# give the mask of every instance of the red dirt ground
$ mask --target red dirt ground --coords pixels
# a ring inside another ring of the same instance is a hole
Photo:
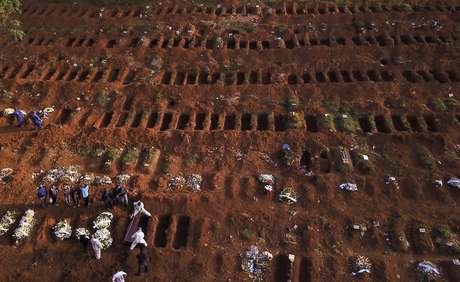
[[[29,111],[55,106],[43,130],[11,127],[3,117],[0,124],[0,168],[14,168],[13,181],[0,185],[0,215],[12,208],[21,213],[30,207],[36,211],[37,223],[30,238],[21,246],[13,246],[10,232],[0,238],[0,281],[108,281],[118,269],[128,273],[127,281],[249,281],[248,273],[242,272],[240,255],[252,244],[275,255],[262,280],[268,281],[321,281],[354,281],[349,264],[356,255],[368,256],[373,265],[372,273],[361,278],[366,281],[418,281],[416,263],[426,259],[441,267],[440,281],[460,281],[460,267],[451,262],[460,256],[460,250],[446,249],[439,241],[439,231],[447,226],[453,236],[460,235],[459,189],[446,186],[447,179],[460,176],[460,83],[460,6],[456,2],[431,1],[426,7],[365,5],[345,6],[283,2],[272,5],[231,2],[219,6],[174,2],[111,7],[26,1],[22,15],[26,36],[20,43],[0,35],[0,109],[16,107]],[[61,218],[68,218],[73,227],[90,226],[92,218],[105,209],[100,201],[102,185],[91,185],[91,207],[65,208],[59,195],[60,206],[40,209],[34,192],[39,182],[31,174],[68,165],[78,165],[82,173],[115,176],[123,172],[133,176],[128,186],[130,199],[141,199],[153,216],[146,231],[150,271],[138,278],[136,254],[122,243],[130,212],[120,207],[114,208],[115,221],[111,229],[114,242],[98,262],[74,240],[55,241],[50,228]],[[202,192],[167,191],[169,177],[196,173],[203,176]],[[152,146],[160,150],[160,159],[144,171],[140,155],[124,166],[122,155],[133,148],[139,152]],[[369,155],[366,165],[356,158],[345,170],[335,158],[339,146],[353,153]],[[288,128],[286,101],[295,96],[298,100],[298,128]],[[293,167],[283,167],[279,154],[282,144],[288,143],[297,155]],[[277,180],[273,192],[266,194],[256,177],[263,172],[273,174]],[[290,206],[278,200],[280,191],[290,185],[297,191],[298,203]],[[101,170],[107,152],[115,148],[121,149],[109,171]],[[337,186],[345,181],[358,184],[358,192],[340,191]],[[396,177],[399,187],[384,183],[387,175]],[[288,253],[296,255],[291,271],[286,263]],[[353,230],[354,223],[368,227],[366,232]],[[444,187],[435,187],[435,179],[443,179]],[[407,237],[409,248],[403,247],[400,237]],[[165,238],[159,238],[163,226],[167,230]],[[188,228],[178,223],[185,219],[190,223]],[[287,243],[287,233],[295,238]],[[327,123],[325,114],[334,117]]]

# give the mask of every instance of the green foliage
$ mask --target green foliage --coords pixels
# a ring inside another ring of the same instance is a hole
[[[241,66],[240,65],[237,61],[233,60],[231,60],[229,64],[225,64],[220,66],[220,71],[225,74],[233,73],[239,70],[240,70]]]
[[[416,145],[415,149],[418,159],[421,165],[426,168],[432,170],[436,167],[436,161],[431,153],[425,146],[421,145],[417,146]]]
[[[104,91],[102,91],[97,93],[94,99],[95,99],[95,103],[101,108],[105,108],[108,102],[108,96],[106,92]]]
[[[359,126],[356,120],[348,114],[345,114],[340,117],[338,117],[334,120],[336,120],[337,127],[340,131],[349,133],[353,133],[357,131]]]
[[[290,149],[292,150],[281,150],[280,155],[281,160],[283,164],[285,167],[289,167],[293,165],[294,161],[296,160],[297,154],[294,150]]]
[[[242,239],[249,241],[250,240],[255,238],[256,237],[256,233],[252,228],[248,227],[242,230],[240,234],[241,234]]]
[[[21,8],[22,4],[21,0],[0,0],[0,31],[8,33],[14,40],[22,40],[25,34],[22,29],[21,21],[19,19],[21,12]]]
[[[4,90],[0,91],[0,99],[7,100],[9,100],[13,98],[13,93],[10,91],[3,89]]]
[[[319,121],[321,127],[326,129],[330,131],[335,131],[334,120],[334,116],[331,114],[327,114],[329,113],[322,115]]]
[[[364,155],[368,156],[369,158],[369,154],[366,150],[360,149],[359,148],[352,151],[352,157],[354,160],[355,165],[359,170],[365,174],[371,174],[375,170],[373,165],[370,160],[368,160],[364,159]]]
[[[433,109],[434,110],[439,112],[443,112],[448,110],[448,108],[442,99],[438,98],[432,100],[431,101],[430,99],[429,104]]]
[[[287,121],[288,127],[288,128],[293,129],[297,129],[302,127],[302,118],[299,112],[289,112]]]
[[[451,232],[449,228],[450,227],[444,226],[440,229],[440,232],[443,238],[448,239],[450,239],[451,235]]]
[[[450,97],[445,99],[444,98],[444,103],[447,108],[451,110],[452,109],[454,109],[460,106],[460,102],[454,98]]]
[[[287,97],[286,106],[287,111],[297,111],[300,103],[299,97],[295,96],[292,95]]]
[[[240,34],[245,34],[252,33],[255,29],[256,28],[255,24],[250,22],[236,21],[229,21],[227,25],[227,29],[225,29],[229,32]]]
[[[445,150],[444,153],[444,159],[446,163],[451,165],[455,164],[455,162],[458,158],[457,152],[453,150]]]
[[[120,5],[126,5],[124,6],[133,5],[144,5],[148,4],[152,6],[153,5],[157,3],[150,1],[152,0],[96,0],[98,1],[90,0],[76,0],[71,2],[81,4],[88,4],[98,6]],[[69,1],[67,0],[48,0],[49,2],[54,3],[69,3]]]
[[[400,6],[403,11],[408,13],[412,13],[413,11],[412,6],[410,4],[406,3],[402,3]]]
[[[274,31],[277,36],[282,36],[286,33],[287,33],[289,29],[287,25],[277,25],[276,27],[275,25]]]
[[[112,148],[114,147],[110,148],[106,153],[106,159],[107,161],[111,161],[115,160],[115,159],[117,156],[119,152],[120,151],[116,148]]]
[[[135,151],[131,149],[128,149],[124,154],[121,160],[122,164],[126,165],[131,162],[135,159]]]
[[[366,23],[364,21],[360,20],[358,20],[354,18],[352,21],[352,24],[356,31],[357,32],[361,32],[365,29],[366,25]]]

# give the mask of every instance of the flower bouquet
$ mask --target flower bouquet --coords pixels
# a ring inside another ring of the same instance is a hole
[[[17,215],[15,211],[12,211],[8,210],[0,220],[0,236],[6,234],[12,225],[16,220],[17,219]]]
[[[101,229],[105,229],[109,228],[112,222],[113,218],[113,214],[110,212],[101,212],[103,213],[99,214],[93,222],[93,228],[98,230]]]
[[[82,236],[82,235],[88,238],[90,237],[90,231],[88,229],[80,227],[81,228],[77,228],[74,233],[77,240],[78,239]]]
[[[99,240],[101,243],[104,250],[108,248],[112,245],[113,240],[111,236],[110,231],[107,229],[103,228],[96,231],[93,235],[94,238]]]
[[[17,241],[14,243],[18,244],[23,240],[29,237],[30,234],[32,230],[33,226],[35,222],[34,215],[35,214],[33,210],[29,209],[25,213],[22,218],[21,218],[17,228],[14,230],[13,237]]]
[[[270,252],[266,251],[261,252],[256,246],[251,246],[249,251],[244,252],[241,256],[242,258],[241,262],[241,266],[242,270],[248,273],[250,278],[254,280],[263,281],[263,275],[265,271],[269,266],[269,263],[273,257],[273,256]]]
[[[53,232],[57,239],[61,240],[68,239],[70,238],[72,233],[72,229],[68,222],[64,219],[62,220],[61,220],[52,228],[53,230]]]
[[[281,192],[279,196],[280,201],[285,201],[290,204],[295,203],[297,203],[297,195],[295,191],[292,187],[285,187]]]

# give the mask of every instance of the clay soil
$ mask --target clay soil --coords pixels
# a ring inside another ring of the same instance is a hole
[[[30,123],[20,129],[0,119],[0,168],[14,168],[13,180],[0,185],[0,217],[7,210],[35,209],[37,222],[29,239],[15,247],[10,232],[0,238],[0,281],[109,281],[117,270],[128,272],[128,281],[250,281],[249,275],[241,270],[241,254],[253,244],[275,256],[264,275],[263,281],[418,281],[416,263],[426,259],[438,265],[442,273],[437,281],[460,281],[460,267],[453,263],[460,249],[447,248],[440,240],[440,230],[449,230],[451,236],[460,236],[459,189],[445,185],[451,177],[459,177],[460,135],[460,7],[458,2],[429,1],[426,5],[348,5],[296,2],[262,3],[226,2],[218,6],[213,1],[144,3],[97,6],[87,3],[24,1],[22,20],[27,35],[17,43],[4,34],[0,35],[0,109],[16,107],[29,111],[54,106],[44,128],[36,131]],[[131,199],[141,199],[152,214],[146,233],[149,273],[137,277],[136,251],[131,252],[123,242],[130,210],[119,207],[114,208],[115,221],[111,229],[114,243],[98,261],[75,240],[55,241],[51,228],[59,219],[68,218],[73,227],[90,226],[92,218],[105,209],[100,199],[102,189],[114,186],[91,185],[91,207],[66,208],[59,193],[58,206],[40,209],[34,192],[39,182],[32,174],[76,164],[82,173],[113,176],[120,174],[132,175],[127,188]],[[201,191],[167,190],[171,176],[202,175]],[[365,255],[372,263],[372,272],[360,278],[352,276],[350,266],[357,255]],[[276,181],[273,191],[267,194],[256,178],[261,173],[274,174]],[[282,144],[289,144],[296,156],[291,166],[285,166],[279,154]],[[297,194],[297,203],[289,205],[278,199],[284,187],[292,187]],[[145,169],[142,152],[153,147],[161,154]],[[337,186],[346,182],[357,183],[357,192],[340,191]],[[117,151],[111,165],[103,170],[108,154]],[[294,111],[298,121],[289,120],[289,111]],[[443,187],[437,187],[434,180],[443,180]],[[295,256],[291,267],[287,255]],[[386,181],[388,176],[395,177],[395,183]]]

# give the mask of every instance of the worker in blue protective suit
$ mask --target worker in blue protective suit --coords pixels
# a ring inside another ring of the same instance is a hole
[[[46,203],[47,193],[47,189],[46,189],[43,184],[40,184],[38,188],[37,189],[37,196],[40,201],[42,208],[46,208],[47,207]]]
[[[34,111],[32,114],[31,118],[34,125],[39,129],[43,128],[42,127],[42,120],[39,116],[37,112]]]
[[[14,110],[13,115],[16,119],[18,123],[18,127],[21,128],[24,122],[24,116],[22,112],[17,108],[15,108],[15,112]]]

